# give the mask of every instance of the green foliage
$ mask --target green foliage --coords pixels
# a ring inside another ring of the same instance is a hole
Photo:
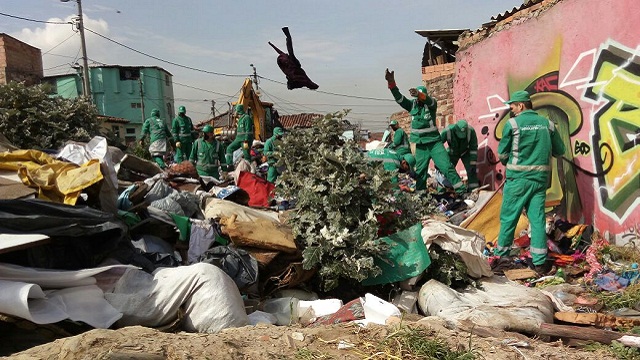
[[[152,158],[148,148],[149,145],[145,139],[141,145],[139,141],[136,141],[134,144],[129,147],[128,152],[129,152],[138,157],[144,159],[148,160],[152,160]]]
[[[459,255],[444,250],[437,245],[433,244],[429,250],[429,255],[432,261],[431,265],[427,268],[426,277],[428,279],[434,279],[446,285],[455,289],[461,289],[465,288],[469,285],[476,287],[480,287],[480,283],[469,277],[467,267]]]
[[[344,130],[343,118],[349,111],[328,115],[317,121],[311,129],[294,130],[282,139],[274,154],[278,161],[277,166],[284,166],[285,170],[277,181],[277,194],[286,198],[295,198],[297,202],[295,212],[288,220],[298,243],[303,249],[303,266],[307,269],[318,268],[326,291],[337,287],[339,279],[360,281],[379,274],[381,270],[374,263],[375,257],[383,257],[388,246],[378,239],[379,224],[377,217],[395,213],[399,214],[384,228],[391,233],[413,225],[432,210],[428,196],[395,192],[391,180],[392,174],[384,170],[381,163],[369,163],[355,141],[345,141],[340,136]]]
[[[56,149],[69,140],[82,141],[88,141],[94,136],[100,134],[97,108],[91,104],[80,98],[76,99],[64,99],[60,97],[49,97],[50,87],[46,85],[26,86],[21,83],[11,82],[6,85],[0,85],[0,131],[15,145],[20,148],[27,149],[33,148],[40,149]]]

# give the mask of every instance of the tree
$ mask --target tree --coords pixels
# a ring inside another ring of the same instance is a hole
[[[375,257],[384,257],[388,246],[378,238],[381,234],[381,219],[385,219],[384,232],[391,233],[405,229],[419,221],[425,215],[432,211],[428,196],[395,191],[391,182],[392,174],[382,168],[382,164],[368,162],[355,141],[346,141],[341,137],[345,124],[342,120],[347,115],[346,111],[327,115],[316,122],[312,128],[292,131],[283,138],[274,155],[278,161],[277,166],[284,166],[285,170],[276,183],[277,195],[296,200],[296,208],[288,219],[299,246],[303,249],[303,267],[307,269],[318,268],[326,291],[336,287],[340,279],[359,282],[380,274],[381,270],[374,262]]]
[[[100,126],[97,118],[98,112],[95,106],[81,98],[73,99],[65,99],[58,96],[50,96],[50,86],[46,84],[26,87],[23,83],[11,82],[6,85],[0,85],[0,133],[4,134],[13,144],[20,148],[27,149],[57,149],[69,140],[82,141],[87,141],[96,135],[100,135]]]

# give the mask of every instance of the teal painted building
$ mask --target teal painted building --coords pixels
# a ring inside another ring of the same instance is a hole
[[[135,141],[139,136],[144,119],[149,117],[152,109],[157,108],[169,126],[175,115],[172,74],[162,68],[153,66],[132,66],[104,65],[102,66],[90,66],[90,82],[93,101],[101,115],[109,116],[129,120],[129,122],[125,127],[125,138],[127,142]],[[80,71],[76,74],[68,74],[45,77],[42,81],[52,84],[54,93],[65,98],[74,98],[82,95],[82,75]]]

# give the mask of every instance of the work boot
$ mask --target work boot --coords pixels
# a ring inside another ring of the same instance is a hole
[[[540,277],[545,276],[547,276],[555,274],[557,270],[555,266],[554,265],[553,261],[547,260],[545,263],[537,265],[533,264],[531,259],[529,257],[527,260],[530,269],[534,270]]]

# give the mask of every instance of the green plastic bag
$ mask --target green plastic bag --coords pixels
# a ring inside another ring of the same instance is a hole
[[[428,251],[421,236],[422,224],[418,223],[409,228],[392,235],[379,239],[390,245],[387,255],[384,259],[379,258],[375,260],[375,264],[381,268],[382,272],[379,276],[367,279],[363,281],[363,285],[368,286],[399,282],[421,274],[431,263]]]

